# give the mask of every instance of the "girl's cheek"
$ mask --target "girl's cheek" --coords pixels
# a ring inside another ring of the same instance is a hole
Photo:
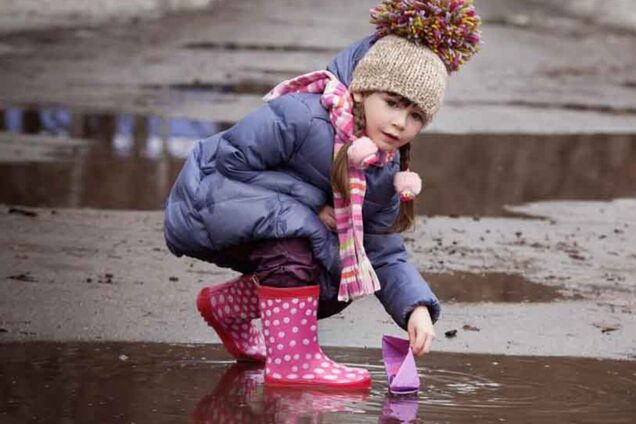
[[[423,124],[420,120],[413,118],[411,121],[411,127],[414,134],[417,134],[423,128]]]

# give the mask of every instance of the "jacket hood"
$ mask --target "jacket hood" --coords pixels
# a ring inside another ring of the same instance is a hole
[[[336,75],[338,79],[348,87],[352,80],[353,72],[358,63],[374,43],[375,43],[376,39],[374,35],[370,35],[344,48],[330,63],[327,67],[327,70]]]

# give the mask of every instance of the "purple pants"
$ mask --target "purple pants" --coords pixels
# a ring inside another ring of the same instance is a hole
[[[231,247],[223,251],[225,262],[234,269],[240,269],[243,273],[254,273],[261,285],[279,288],[292,288],[318,284],[318,279],[322,271],[322,266],[313,256],[309,240],[302,238],[289,238],[285,239],[275,239],[258,241]],[[340,302],[335,299],[325,299],[321,297],[318,310],[318,318],[325,318],[341,311],[349,304],[345,302]]]

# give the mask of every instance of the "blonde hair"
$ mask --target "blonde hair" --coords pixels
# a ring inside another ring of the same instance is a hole
[[[339,151],[333,161],[330,178],[331,184],[333,189],[341,194],[345,199],[349,199],[350,196],[348,174],[347,168],[348,160],[347,152],[352,143],[348,141]],[[399,233],[414,228],[415,220],[415,200],[408,202],[400,202],[398,215],[388,231]],[[358,137],[363,136],[366,126],[364,107],[362,102],[354,102],[353,110],[354,122],[354,134]],[[409,169],[410,155],[410,143],[408,143],[399,148],[400,160],[400,171],[405,171]],[[403,98],[405,103],[411,103],[408,99]],[[371,93],[362,93],[364,97]]]

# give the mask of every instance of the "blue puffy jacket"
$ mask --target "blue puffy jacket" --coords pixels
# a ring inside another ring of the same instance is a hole
[[[314,256],[325,267],[320,279],[321,299],[337,299],[340,271],[337,235],[329,231],[318,217],[319,209],[332,200],[330,173],[333,155],[334,130],[317,94],[286,94],[269,102],[227,130],[197,143],[187,160],[170,193],[165,209],[165,236],[169,249],[178,256],[187,255],[224,266],[223,248],[261,239],[304,237],[310,240]],[[393,187],[393,177],[399,170],[399,156],[383,167],[371,167],[366,170],[367,189],[363,210],[365,249],[383,287],[375,294],[397,324],[405,329],[408,315],[417,305],[427,305],[434,321],[438,319],[440,311],[439,302],[415,267],[409,264],[401,235],[385,233],[398,214],[399,199]],[[374,41],[370,36],[344,49],[327,68],[345,84],[349,85],[354,67]]]

